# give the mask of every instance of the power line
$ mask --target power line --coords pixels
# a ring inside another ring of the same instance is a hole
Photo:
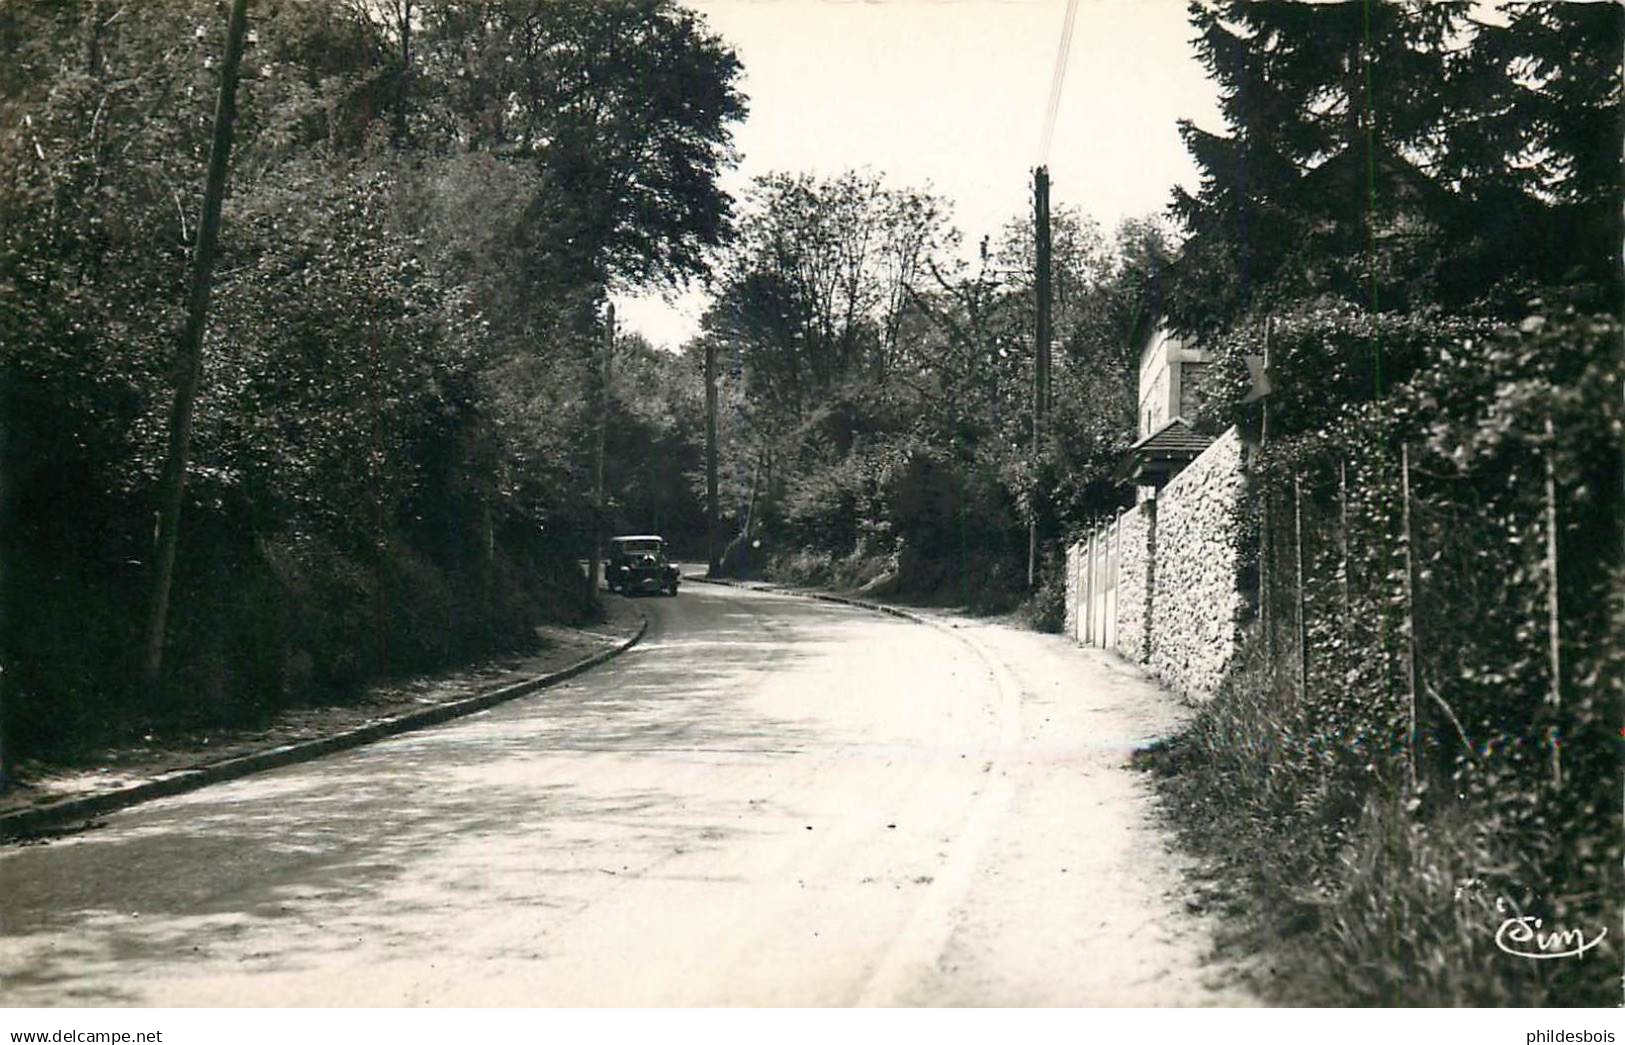
[[[1047,164],[1049,152],[1059,108],[1061,92],[1064,81],[1077,12],[1077,0],[1067,0],[1064,23],[1054,68],[1039,151],[1039,164]]]

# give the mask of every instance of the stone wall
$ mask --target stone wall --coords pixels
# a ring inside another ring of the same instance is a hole
[[[1114,649],[1126,659],[1143,665],[1186,699],[1210,699],[1232,664],[1250,607],[1241,585],[1251,534],[1249,527],[1243,444],[1235,429],[1230,429],[1155,494],[1119,517],[1112,543],[1116,556]],[[1066,635],[1080,641],[1080,616],[1088,612],[1088,540],[1067,548]],[[1095,531],[1097,540],[1107,539],[1108,527]]]
[[[1247,537],[1243,443],[1234,428],[1229,430],[1158,492],[1155,520],[1149,664],[1151,671],[1184,696],[1194,699],[1210,698],[1227,671],[1238,646],[1242,621],[1247,611],[1240,580]]]
[[[1120,517],[1117,600],[1116,648],[1122,656],[1137,663],[1146,663],[1149,655],[1152,619],[1152,588],[1156,535],[1156,501],[1149,500],[1141,502]]]

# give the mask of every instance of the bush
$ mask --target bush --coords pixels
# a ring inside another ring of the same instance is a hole
[[[776,555],[770,560],[766,573],[772,579],[790,584],[875,595],[890,594],[896,579],[896,563],[890,554],[879,554],[860,548],[845,556],[837,557],[825,552],[802,549]]]
[[[831,555],[827,552],[808,549],[799,549],[786,553],[782,553],[773,557],[766,572],[774,580],[789,584],[813,587],[834,587],[834,564]]]
[[[1066,553],[1065,542],[1050,542],[1041,559],[1039,588],[1023,603],[1019,615],[1033,630],[1050,634],[1060,634],[1064,631],[1066,612]]]

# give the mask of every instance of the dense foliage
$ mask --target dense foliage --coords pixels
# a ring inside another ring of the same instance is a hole
[[[1110,242],[1092,222],[1063,207],[1053,217],[1054,342],[1053,415],[1047,436],[1033,443],[1034,239],[1030,221],[1016,221],[967,264],[943,202],[925,193],[890,187],[873,175],[850,173],[828,180],[782,175],[761,179],[747,200],[739,239],[725,259],[717,302],[706,317],[707,336],[725,361],[724,487],[735,540],[726,565],[732,570],[771,566],[801,579],[856,584],[987,608],[1007,608],[1027,597],[1027,527],[1036,518],[1047,561],[1059,560],[1051,546],[1069,529],[1121,502],[1124,492],[1110,481],[1118,456],[1131,439],[1136,346],[1153,311],[1169,245],[1155,221],[1130,222]]]
[[[695,15],[667,0],[402,0],[381,4],[265,0],[254,4],[186,496],[166,677],[155,695],[130,686],[151,572],[154,500],[222,46],[223,6],[206,0],[159,0],[139,8],[86,1],[8,4],[0,12],[0,140],[7,177],[0,189],[0,510],[5,766],[129,730],[193,721],[245,721],[286,703],[345,694],[360,680],[534,640],[533,624],[594,612],[577,564],[591,548],[593,396],[607,291],[698,276],[729,230],[729,201],[715,179],[732,158],[730,126],[744,115],[737,58]],[[622,463],[656,459],[695,469],[695,383],[683,366],[624,339],[607,474],[609,508],[697,533],[698,503],[682,472],[652,478]]]
[[[1260,545],[1247,590],[1255,609],[1241,667],[1159,760],[1186,834],[1219,868],[1220,892],[1240,893],[1245,944],[1283,954],[1264,988],[1294,1002],[1377,1004],[1616,1004],[1619,943],[1607,937],[1582,960],[1528,961],[1497,950],[1496,930],[1518,914],[1594,938],[1612,920],[1621,882],[1618,733],[1621,710],[1622,481],[1620,221],[1622,8],[1613,4],[1515,4],[1480,22],[1460,5],[1305,5],[1220,3],[1192,5],[1200,50],[1224,91],[1228,134],[1184,129],[1205,183],[1174,203],[1190,231],[1170,286],[1171,313],[1218,357],[1204,381],[1206,428],[1237,424],[1252,440]],[[1268,355],[1273,392],[1264,403],[1242,404],[1249,356]]]
[[[1188,230],[1170,308],[1182,327],[1207,334],[1299,299],[1329,294],[1383,312],[1419,307],[1520,309],[1533,288],[1564,284],[1590,295],[1591,304],[1613,307],[1621,291],[1618,261],[1619,52],[1622,14],[1617,4],[1515,3],[1482,20],[1465,4],[1332,4],[1204,2],[1190,5],[1197,49],[1221,92],[1225,133],[1185,124],[1180,128],[1203,177],[1199,192],[1175,191],[1174,210]]]
[[[1495,932],[1514,911],[1593,936],[1608,923],[1622,864],[1617,731],[1622,699],[1620,464],[1625,421],[1616,392],[1625,376],[1619,317],[1559,307],[1539,311],[1517,327],[1433,328],[1431,363],[1382,400],[1331,405],[1267,446],[1254,463],[1264,527],[1261,608],[1244,665],[1173,747],[1170,793],[1195,841],[1253,896],[1253,945],[1287,946],[1294,972],[1270,986],[1293,1000],[1389,1004],[1606,1004],[1617,994],[1618,944],[1607,938],[1582,962],[1528,962],[1496,951]]]

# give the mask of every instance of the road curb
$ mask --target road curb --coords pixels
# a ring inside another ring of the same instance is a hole
[[[69,798],[0,815],[0,843],[28,837],[48,828],[121,809],[157,798],[171,796],[278,767],[299,763],[468,715],[561,683],[600,665],[633,648],[645,635],[649,622],[648,615],[639,610],[641,621],[634,635],[616,646],[596,653],[562,669],[448,703],[418,710],[329,736],[281,746],[166,775],[160,778],[102,793]]]

